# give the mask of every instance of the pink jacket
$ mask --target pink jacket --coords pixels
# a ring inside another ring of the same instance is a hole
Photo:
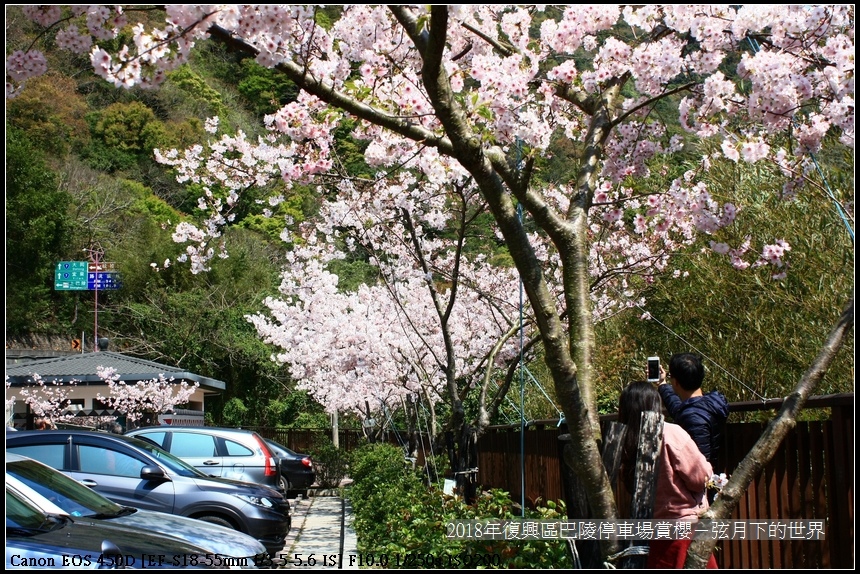
[[[706,496],[706,483],[712,475],[712,466],[702,454],[689,434],[680,426],[670,423],[664,423],[663,438],[663,445],[659,462],[653,515],[653,519],[696,519],[700,513],[708,509],[709,505]]]

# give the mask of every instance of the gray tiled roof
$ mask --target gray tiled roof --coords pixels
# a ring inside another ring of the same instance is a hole
[[[35,372],[46,382],[59,382],[66,383],[73,380],[80,384],[104,384],[104,380],[96,375],[98,367],[113,367],[120,376],[121,381],[127,382],[155,379],[162,375],[168,379],[173,378],[176,382],[187,381],[191,383],[198,382],[204,391],[222,391],[227,387],[224,382],[188,372],[178,368],[109,351],[101,351],[33,361],[14,365],[6,365],[6,379],[14,386],[24,386],[34,383],[32,376]]]

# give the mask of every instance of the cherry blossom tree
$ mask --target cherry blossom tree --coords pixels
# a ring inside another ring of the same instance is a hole
[[[268,315],[259,314],[251,318],[264,339],[278,347],[277,361],[289,365],[293,379],[332,411],[356,410],[366,418],[383,416],[388,407],[398,408],[419,397],[431,412],[430,429],[437,430],[435,404],[446,403],[452,413],[445,421],[453,469],[465,487],[469,483],[461,473],[475,467],[475,443],[508,391],[518,353],[515,335],[519,317],[518,285],[515,270],[489,264],[482,250],[469,257],[463,250],[467,241],[481,241],[475,221],[487,212],[477,189],[462,170],[442,168],[451,161],[435,157],[437,180],[430,179],[425,171],[400,171],[396,178],[369,183],[344,180],[335,199],[323,202],[318,216],[300,227],[300,242],[289,252],[278,299],[267,299]],[[378,284],[361,286],[354,292],[341,292],[338,287],[338,276],[328,270],[330,263],[357,251],[366,255],[380,277]],[[477,404],[475,418],[467,420],[466,402]],[[490,236],[483,243],[496,241]]]
[[[65,383],[55,381],[47,382],[37,373],[33,373],[31,377],[33,382],[32,386],[20,388],[17,395],[9,396],[6,400],[7,409],[13,406],[19,399],[28,406],[35,416],[54,422],[71,420],[77,415],[69,410],[71,403],[70,396],[73,392],[78,382],[72,381]],[[6,383],[7,389],[12,386],[7,376]]]
[[[128,421],[133,423],[142,420],[152,424],[156,415],[169,412],[177,406],[188,402],[200,384],[189,385],[186,381],[175,382],[173,378],[165,378],[162,374],[156,379],[139,381],[132,385],[119,380],[120,376],[114,368],[98,367],[97,373],[108,385],[109,391],[107,396],[98,393],[96,398],[117,411],[126,415]],[[76,381],[65,383],[55,381],[47,382],[37,373],[32,373],[33,385],[19,389],[16,394],[5,399],[7,407],[12,407],[18,399],[27,404],[35,415],[56,422],[83,422],[78,413],[70,409],[72,395],[77,385]],[[88,417],[90,425],[115,421],[116,417]],[[7,377],[6,385],[9,389],[11,385]]]
[[[99,366],[96,374],[107,383],[109,390],[107,397],[98,392],[97,399],[125,415],[129,423],[135,423],[141,421],[145,424],[155,424],[155,417],[160,414],[170,412],[177,406],[188,402],[200,383],[189,385],[187,381],[175,382],[174,377],[166,378],[162,373],[158,378],[144,381],[139,381],[132,385],[119,380],[120,376],[115,369]]]
[[[89,55],[97,73],[117,86],[155,87],[187,59],[196,42],[209,38],[281,72],[302,89],[299,99],[266,118],[267,136],[252,142],[241,132],[189,150],[161,152],[158,160],[176,166],[180,179],[203,186],[199,206],[211,215],[203,222],[178,226],[175,239],[187,246],[183,257],[197,273],[216,255],[227,256],[220,238],[243,189],[282,176],[288,189],[296,183],[327,184],[338,173],[332,133],[346,118],[357,123],[352,136],[368,141],[367,162],[379,171],[367,185],[386,202],[390,194],[408,220],[418,221],[414,198],[425,182],[445,181],[445,187],[473,186],[493,218],[518,273],[573,440],[564,458],[580,477],[595,517],[614,518],[617,510],[600,455],[601,440],[593,386],[594,320],[640,300],[640,286],[668,269],[671,253],[705,235],[714,251],[727,256],[734,266],[778,279],[786,274],[792,246],[777,237],[762,245],[724,241],[719,232],[744,210],[729,197],[715,198],[708,192],[707,173],[713,163],[728,161],[770,166],[784,178],[783,196],[787,201],[805,192],[815,168],[810,155],[826,145],[854,148],[854,7],[847,5],[446,6],[344,6],[342,17],[331,26],[317,25],[316,6],[224,6],[167,6],[165,26],[148,32],[142,24],[132,25],[134,44],[111,54],[98,42],[115,37],[132,12],[118,7],[27,7],[28,16],[56,33],[58,46]],[[380,314],[390,321],[405,317],[374,305],[372,287],[341,297],[323,269],[328,246],[315,254],[296,251],[296,261],[321,265],[317,273],[287,270],[280,301],[269,302],[272,319],[254,318],[264,337],[274,342],[299,340],[285,323],[320,313],[336,331],[344,311]],[[346,366],[357,389],[368,382],[356,355],[354,365],[342,349],[347,344],[367,344],[370,359],[390,361],[425,331],[374,331],[368,328],[330,339],[333,347],[308,349],[329,359],[297,363],[288,348],[283,355],[309,386]],[[451,333],[425,326],[452,347],[463,320],[449,292],[450,315],[439,314],[444,287],[433,270],[413,259],[413,272],[433,281],[428,316],[451,318]],[[36,51],[15,51],[7,57],[7,97],[13,96],[27,78],[45,71],[45,58]],[[394,367],[376,393],[440,392],[438,368],[424,379]],[[570,176],[561,181],[543,181],[540,168],[556,137],[571,140]],[[403,270],[390,276],[379,266],[392,301],[407,301],[399,286],[409,284]],[[403,187],[393,175],[404,168],[416,181]],[[500,323],[488,331],[500,342],[508,326]],[[838,207],[851,218],[850,189]],[[316,287],[326,292],[332,305],[310,295]],[[427,339],[420,349],[430,353],[438,343]],[[476,345],[474,358],[490,356]],[[287,222],[284,239],[297,231]],[[601,548],[606,557],[614,548],[609,542]],[[417,366],[418,352],[406,356]]]

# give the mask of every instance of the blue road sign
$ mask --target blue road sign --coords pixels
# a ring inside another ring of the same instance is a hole
[[[87,284],[89,290],[112,290],[121,288],[121,278],[119,272],[98,272],[100,273],[88,272]]]
[[[55,290],[113,290],[120,289],[122,285],[120,273],[115,270],[115,263],[100,263],[97,268],[109,270],[96,272],[96,265],[85,261],[65,261],[57,264],[55,271]]]

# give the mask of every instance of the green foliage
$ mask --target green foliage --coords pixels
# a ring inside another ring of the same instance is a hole
[[[225,402],[222,412],[222,421],[226,426],[235,427],[239,427],[244,426],[248,412],[248,409],[240,398],[234,397]]]
[[[89,128],[84,118],[87,111],[86,101],[76,92],[76,84],[72,79],[56,73],[51,73],[34,79],[27,83],[24,90],[17,97],[7,101],[6,115],[9,125],[19,129],[26,133],[34,146],[49,154],[62,157],[71,151],[73,147],[79,147],[89,140]]]
[[[401,449],[391,445],[377,443],[361,447],[352,453],[350,477],[354,480],[346,492],[354,512],[354,524],[358,537],[360,552],[380,556],[384,554],[390,557],[388,568],[398,567],[392,556],[409,554],[428,555],[457,564],[477,556],[497,555],[502,568],[559,568],[572,567],[572,561],[564,541],[466,540],[447,539],[445,523],[456,520],[511,519],[523,517],[506,492],[496,489],[482,493],[474,505],[466,505],[460,498],[445,495],[437,485],[429,486],[405,461]],[[565,519],[564,507],[551,502],[526,513],[525,519]]]
[[[292,229],[295,222],[304,221],[317,207],[316,192],[307,186],[297,185],[288,190],[280,190],[284,185],[279,181],[274,183],[268,188],[261,188],[257,194],[248,194],[254,197],[254,202],[247,201],[237,210],[238,226],[258,232],[277,244],[284,244],[281,235],[285,227]],[[284,196],[284,200],[278,205],[271,209],[272,213],[268,216],[261,213],[261,207],[255,202],[264,195],[275,195],[279,190]]]
[[[371,178],[373,171],[366,163],[364,157],[364,152],[370,142],[356,140],[352,135],[355,125],[355,120],[348,118],[339,124],[334,133],[335,143],[335,151],[340,165],[350,176],[357,177],[364,177]]]
[[[115,103],[100,111],[90,112],[87,116],[93,138],[91,142],[81,150],[81,155],[93,168],[110,173],[127,170],[141,161],[152,161],[152,151],[157,148],[173,148],[177,140],[176,135],[184,130],[168,130],[151,109],[141,102],[134,101],[129,103]]]
[[[349,466],[347,454],[335,446],[328,436],[317,436],[313,446],[309,451],[314,461],[316,473],[316,480],[319,486],[324,489],[338,488],[343,480],[349,474]]]
[[[268,422],[282,428],[291,428],[295,429],[312,428],[324,428],[329,426],[330,422],[329,416],[324,410],[323,406],[311,397],[307,391],[294,390],[286,394],[272,399],[266,407]]]
[[[338,286],[339,290],[346,292],[357,289],[359,285],[366,284],[372,284],[377,280],[379,273],[378,269],[374,266],[367,262],[359,259],[344,259],[332,261],[329,265],[329,270],[338,276]]]
[[[295,84],[284,75],[275,70],[261,66],[255,60],[247,59],[241,63],[241,76],[237,84],[237,90],[249,103],[252,111],[259,116],[273,113],[285,105],[296,100],[298,95],[298,89]]]
[[[54,268],[70,250],[70,229],[66,214],[71,201],[69,194],[59,189],[57,177],[47,166],[42,156],[22,132],[7,125],[6,145],[6,335],[27,333],[54,326],[55,317]]]
[[[207,116],[226,116],[226,109],[221,93],[209,86],[203,77],[195,72],[188,65],[184,65],[169,74],[168,81],[188,95],[189,100],[193,103],[199,103],[202,108],[200,112]]]
[[[99,114],[93,130],[95,135],[101,138],[108,147],[136,153],[151,150],[163,143],[154,139],[164,135],[163,127],[152,127],[158,121],[153,111],[143,104],[138,102],[132,102],[127,104],[119,103],[109,106]]]

